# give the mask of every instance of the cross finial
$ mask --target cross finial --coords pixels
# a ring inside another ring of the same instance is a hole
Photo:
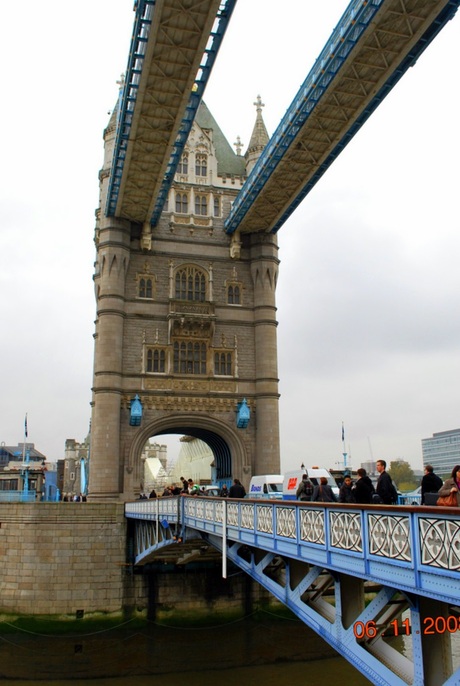
[[[257,112],[261,112],[263,107],[266,105],[263,103],[260,95],[258,95],[256,100],[257,101],[253,103],[256,107]]]
[[[237,139],[234,145],[236,149],[236,153],[239,157],[241,155],[241,151],[243,144],[241,141],[241,140],[240,136],[237,136]]]

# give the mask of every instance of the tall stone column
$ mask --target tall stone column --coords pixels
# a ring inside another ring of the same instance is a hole
[[[279,395],[278,388],[276,299],[275,295],[279,261],[277,255],[278,251],[276,235],[259,233],[251,235],[251,271],[254,293],[255,378],[256,412],[256,453],[253,458],[253,474],[280,473],[279,417]]]
[[[99,233],[95,279],[97,312],[95,343],[93,397],[89,490],[89,499],[109,499],[118,498],[123,489],[122,482],[122,461],[120,453],[120,416],[122,392],[123,354],[123,340],[125,309],[125,280],[130,257],[129,242],[129,223],[111,218],[104,218]]]

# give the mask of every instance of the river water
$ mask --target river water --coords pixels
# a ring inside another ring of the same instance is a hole
[[[54,686],[180,686],[185,682],[189,686],[247,686],[258,683],[268,686],[323,686],[328,683],[349,686],[369,686],[370,682],[341,657],[304,662],[304,661],[280,664],[208,670],[204,669],[192,671],[181,670],[178,664],[178,671],[165,674],[114,677],[98,679],[52,679],[13,680],[1,678],[2,686],[28,686],[42,684],[50,684]]]
[[[243,686],[259,682],[268,686],[322,686],[326,683],[343,683],[349,686],[368,686],[370,682],[334,651],[319,637],[296,619],[276,618],[258,612],[256,617],[205,628],[163,627],[154,624],[134,627],[128,623],[113,629],[84,634],[58,633],[50,636],[28,630],[20,632],[14,630],[3,632],[0,624],[0,680],[2,685],[27,686],[34,684],[50,684],[58,686],[177,686],[186,680],[187,686],[232,686],[236,683]]]
[[[21,631],[0,621],[0,683],[13,686],[30,686],[34,684],[49,684],[53,686],[177,686],[186,680],[188,686],[244,686],[258,682],[268,686],[322,686],[327,683],[341,683],[347,686],[367,686],[371,683],[350,664],[342,658],[324,641],[296,618],[279,617],[259,611],[252,616],[210,627],[177,627],[151,623],[136,625],[128,621],[114,628],[74,634],[70,630],[50,635],[28,629]],[[453,638],[454,669],[460,665],[460,630]],[[399,635],[399,649],[410,658],[409,641]]]
[[[369,686],[370,682],[340,658],[332,658],[319,661],[290,663],[219,670],[192,672],[179,671],[171,674],[125,677],[118,677],[106,679],[66,680],[52,681],[53,686],[177,686],[184,683],[188,686],[228,686],[247,686],[257,683],[269,686],[323,686],[328,683],[335,684],[341,683],[347,686]],[[50,682],[24,680],[14,681],[2,680],[2,684],[7,684],[13,686],[29,686],[33,684],[46,683]]]

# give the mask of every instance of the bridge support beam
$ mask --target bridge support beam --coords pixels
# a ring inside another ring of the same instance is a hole
[[[452,672],[453,667],[450,635],[448,631],[437,632],[437,618],[448,620],[449,608],[446,603],[441,603],[430,598],[419,597],[419,622],[421,617],[425,618],[423,625],[416,626],[412,625],[412,634],[414,646],[414,652],[420,654],[423,670],[424,686],[442,686]]]

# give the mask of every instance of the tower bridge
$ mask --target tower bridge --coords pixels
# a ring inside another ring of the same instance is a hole
[[[239,146],[233,151],[202,97],[237,0],[204,0],[200,2],[137,0],[127,71],[118,101],[104,134],[105,155],[100,177],[100,199],[95,228],[96,257],[94,279],[97,308],[96,316],[89,498],[93,500],[127,500],[140,491],[142,447],[151,436],[178,433],[199,437],[212,448],[218,481],[237,477],[247,484],[252,474],[280,472],[279,444],[276,287],[278,275],[277,231],[395,84],[454,15],[460,0],[352,0],[271,139],[264,126],[260,100],[251,139],[244,156]],[[243,422],[238,412],[242,406],[248,410]]]
[[[222,575],[227,575],[227,559],[255,579],[345,657],[373,683],[383,686],[452,686],[460,684],[460,665],[454,662],[453,642],[460,634],[460,609],[458,604],[459,542],[460,517],[455,508],[366,506],[285,501],[258,501],[186,496],[125,503],[125,514],[129,523],[133,565],[144,565],[162,549],[175,545],[179,556],[183,547],[178,540],[207,542],[222,553]]]

